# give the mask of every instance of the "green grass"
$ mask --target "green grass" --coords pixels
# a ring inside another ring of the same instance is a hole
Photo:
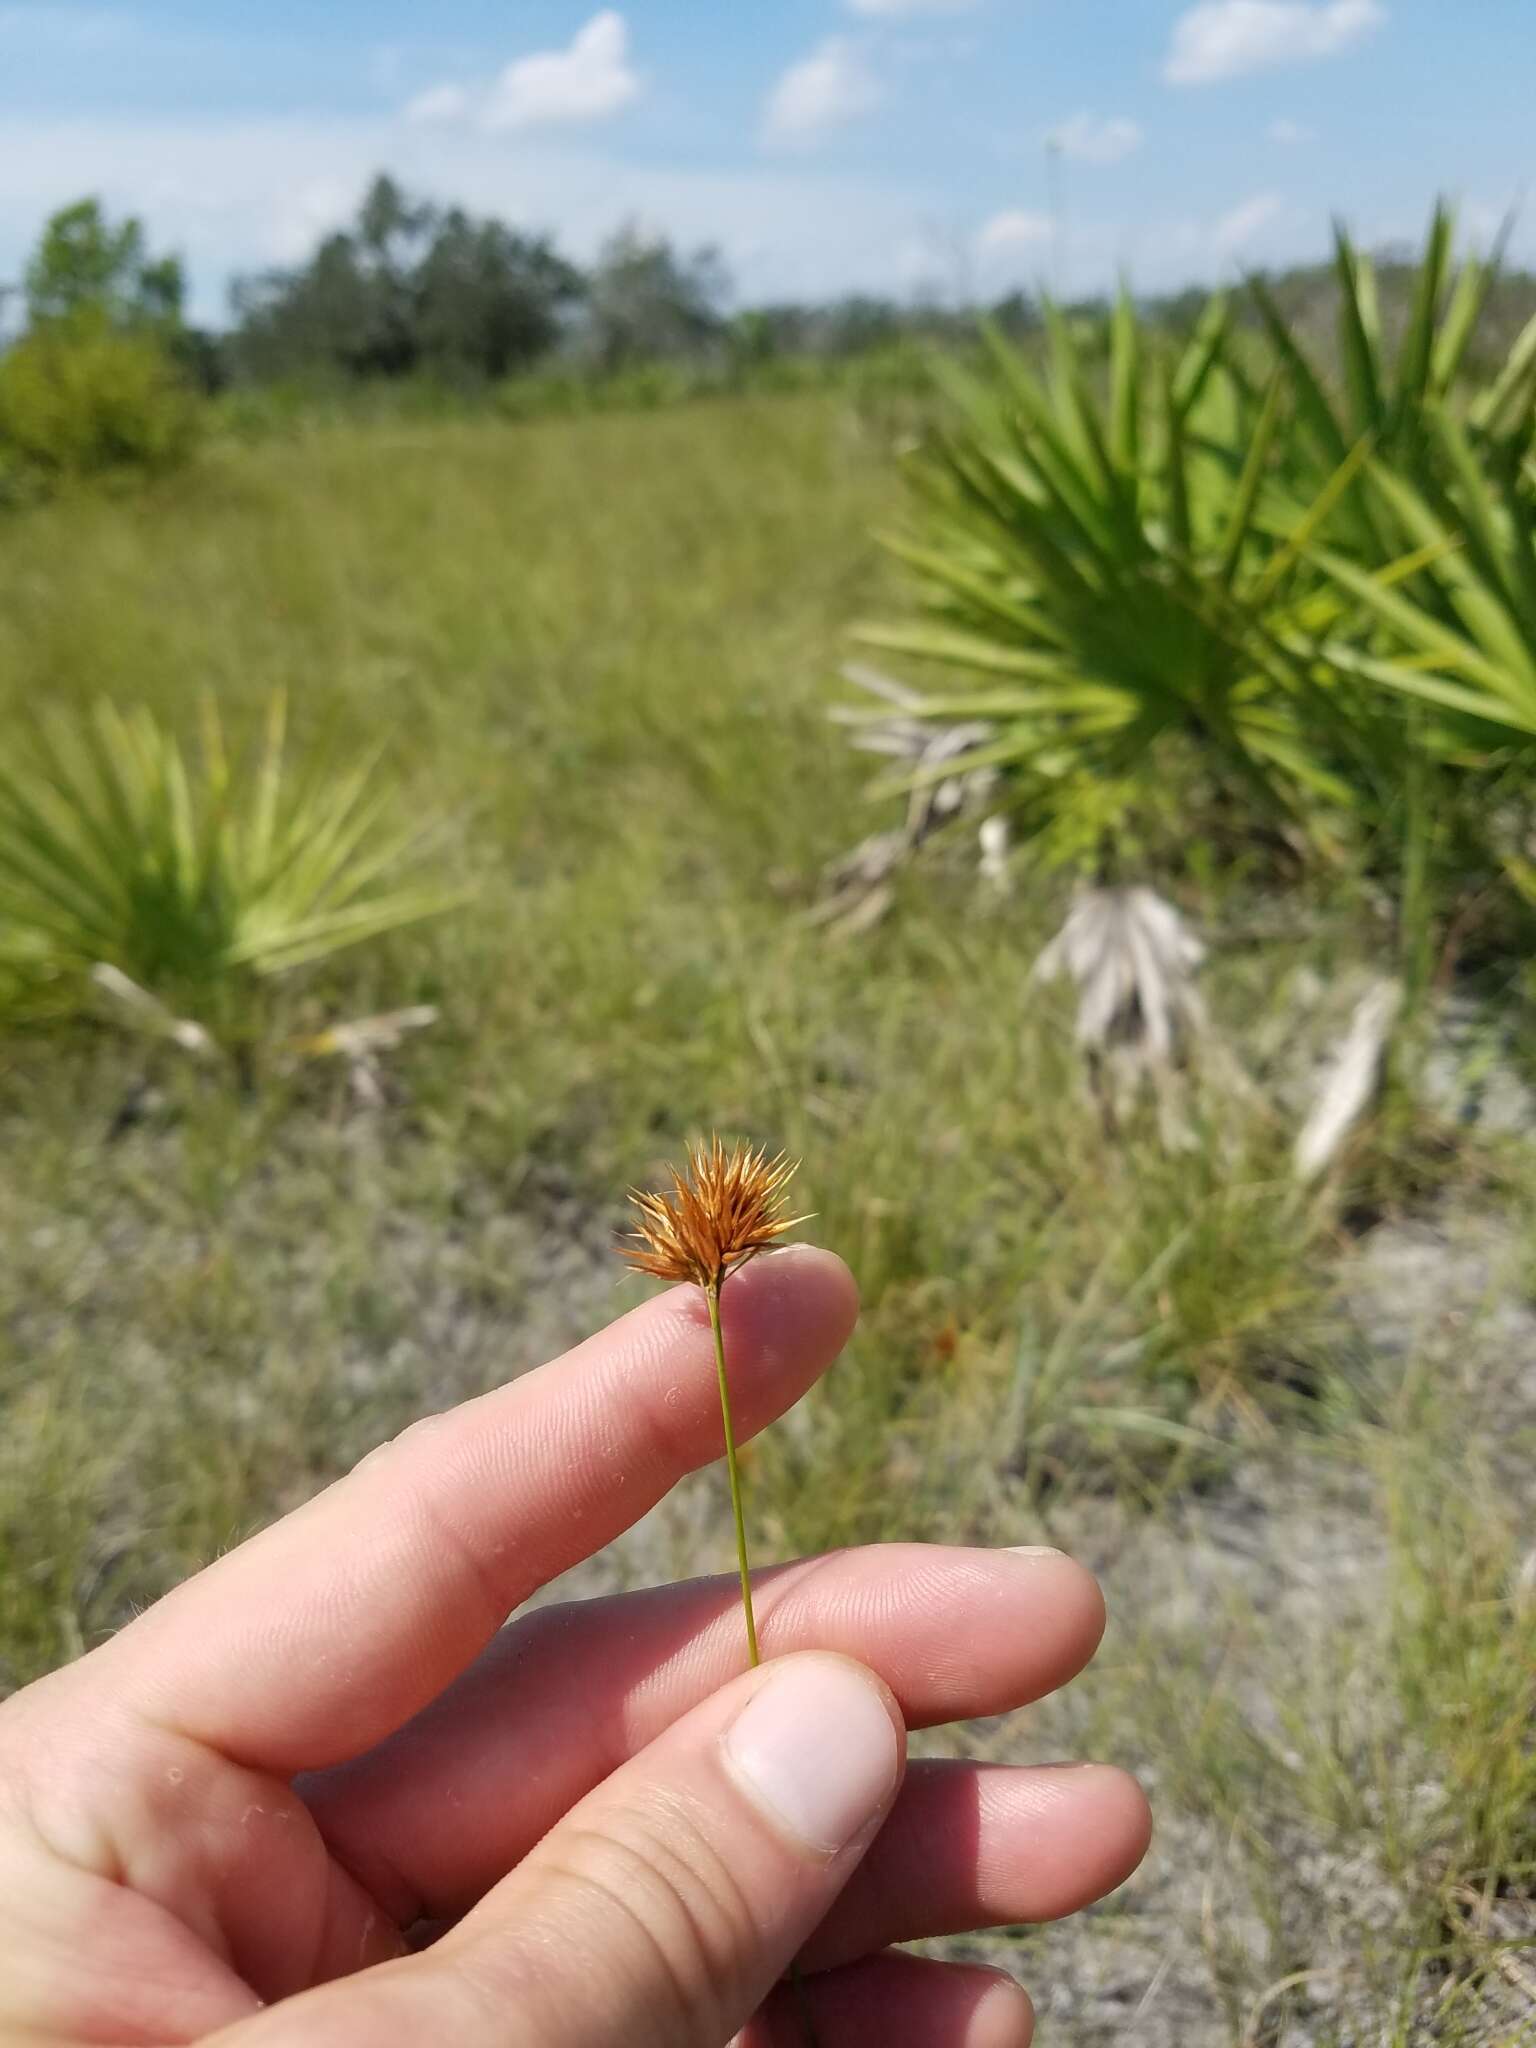
[[[1355,1948],[1359,1995],[1384,2014],[1421,1982],[1463,1988],[1496,1967],[1463,1902],[1530,1884],[1528,1690],[1510,1578],[1518,1516],[1472,1479],[1510,1420],[1423,1369],[1401,1382],[1342,1333],[1334,1299],[1349,1205],[1401,1184],[1393,1159],[1362,1152],[1343,1183],[1304,1200],[1287,1180],[1288,1111],[1195,1091],[1195,1149],[1167,1154],[1150,1115],[1110,1142],[1078,1080],[1067,1000],[1027,989],[1028,964],[1062,908],[1054,884],[983,897],[960,842],[902,878],[896,915],[864,939],[836,945],[806,919],[823,863],[884,821],[862,799],[866,770],[825,723],[847,623],[897,602],[870,534],[899,501],[891,449],[843,398],[819,394],[563,421],[373,424],[221,451],[134,498],[74,496],[8,519],[0,539],[0,719],[112,697],[190,735],[209,688],[234,739],[285,689],[296,746],[383,744],[405,808],[449,821],[448,876],[473,892],[464,909],[271,984],[273,1033],[426,1001],[442,1021],[388,1058],[389,1101],[361,1109],[338,1071],[271,1072],[252,1089],[92,1021],[0,1039],[0,1678],[18,1684],[65,1658],[417,1414],[507,1377],[624,1304],[606,1248],[624,1188],[711,1126],[803,1154],[805,1203],[860,1276],[867,1315],[846,1361],[800,1414],[753,1448],[747,1481],[763,1550],[909,1533],[1019,1542],[1049,1531],[1108,1565],[1117,1618],[1101,1672],[1037,1730],[1147,1767],[1174,1847],[1220,1843],[1232,1896],[1130,1906],[1188,1933],[1187,1990],[1241,2031],[1273,1983]],[[1297,1513],[1345,1488],[1351,1545],[1381,1557],[1381,1597],[1363,1628],[1347,1587],[1308,1636],[1308,1670],[1264,1601],[1203,1610],[1181,1532],[1244,1486]],[[1306,933],[1219,951],[1208,994],[1240,1052],[1286,1042],[1293,971],[1347,969],[1379,940],[1366,909],[1307,904]],[[1304,1846],[1321,1858],[1366,1855],[1405,1904],[1384,1947],[1346,1896],[1308,1922]],[[1531,1164],[1515,1143],[1497,1185],[1528,1214]],[[1085,1952],[1041,1937],[1040,1968],[1073,1976]],[[1192,910],[1231,923],[1245,908],[1211,884]],[[1264,2006],[1270,2042],[1297,1992]]]

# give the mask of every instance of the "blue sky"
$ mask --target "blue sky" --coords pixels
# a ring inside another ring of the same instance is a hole
[[[583,258],[624,218],[721,247],[744,300],[865,289],[955,295],[1053,279],[1076,291],[1104,285],[1122,268],[1145,290],[1319,254],[1334,210],[1371,242],[1415,238],[1437,190],[1457,196],[1468,234],[1486,240],[1536,172],[1536,9],[1531,0],[772,0],[638,0],[605,9],[588,0],[265,0],[0,0],[0,280],[15,275],[46,212],[88,191],[144,217],[155,243],[186,255],[201,317],[219,319],[230,274],[294,260],[351,210],[371,171],[389,167],[413,187],[552,232]],[[1515,252],[1536,263],[1536,207],[1523,210]]]

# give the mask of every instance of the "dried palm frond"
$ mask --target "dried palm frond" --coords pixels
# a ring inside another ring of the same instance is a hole
[[[991,768],[960,768],[946,775],[945,765],[972,755],[993,736],[991,723],[973,719],[940,726],[911,714],[924,701],[917,691],[863,662],[848,662],[841,671],[845,680],[892,707],[889,714],[872,713],[861,707],[834,706],[829,715],[833,723],[849,728],[850,745],[902,765],[912,776],[903,825],[873,834],[826,867],[828,894],[813,914],[813,922],[831,924],[840,936],[850,936],[878,921],[894,899],[889,878],[926,840],[955,819],[982,806],[996,787],[998,777]]]
[[[90,970],[89,980],[94,987],[107,997],[119,1015],[134,1027],[166,1040],[199,1059],[217,1058],[222,1050],[205,1028],[193,1019],[179,1017],[156,997],[111,963],[97,962]]]
[[[1390,1034],[1402,1005],[1404,990],[1399,982],[1383,978],[1370,987],[1354,1008],[1346,1032],[1336,1048],[1310,1112],[1296,1140],[1293,1156],[1295,1176],[1304,1183],[1318,1178],[1332,1162],[1375,1095]]]
[[[437,1021],[439,1011],[434,1005],[414,1005],[406,1008],[353,1020],[337,1021],[314,1033],[292,1040],[292,1049],[305,1059],[332,1057],[351,1059],[369,1058],[380,1052],[396,1049],[409,1034],[428,1027]]]
[[[409,1035],[434,1025],[440,1014],[435,1005],[414,1005],[398,1010],[352,1020],[337,1021],[323,1029],[289,1041],[288,1050],[299,1062],[343,1061],[352,1098],[360,1107],[371,1110],[383,1107],[389,1098],[382,1055],[397,1049]]]
[[[1174,906],[1148,887],[1080,889],[1062,928],[1037,957],[1030,979],[1038,984],[1068,977],[1079,995],[1075,1037],[1088,1059],[1091,1082],[1106,1123],[1113,1126],[1129,1100],[1147,1080],[1156,1088],[1167,1141],[1181,1144],[1187,1135],[1177,1114],[1169,1086],[1194,1040],[1208,1038],[1208,1016],[1193,979],[1207,950]]]
[[[978,833],[980,851],[979,872],[984,882],[999,892],[1008,892],[1012,881],[1009,863],[1012,844],[1012,833],[1009,819],[1004,814],[996,814],[983,820]]]
[[[1119,1046],[1139,1049],[1147,1063],[1169,1064],[1184,1036],[1205,1029],[1205,1009],[1192,980],[1207,951],[1176,908],[1148,887],[1088,888],[1079,892],[1061,929],[1038,956],[1031,978],[1044,983],[1067,975],[1078,989],[1077,1042],[1088,1051],[1102,1053]]]
[[[279,1049],[287,1063],[298,1065],[332,1059],[343,1061],[354,1098],[365,1108],[380,1108],[387,1098],[381,1055],[396,1050],[409,1034],[435,1024],[440,1013],[434,1005],[418,1005],[353,1020],[338,1020],[320,1030],[287,1039]],[[90,971],[89,982],[109,1000],[115,1015],[132,1027],[163,1040],[203,1061],[220,1060],[232,1052],[194,1019],[181,1017],[111,963],[97,962]]]

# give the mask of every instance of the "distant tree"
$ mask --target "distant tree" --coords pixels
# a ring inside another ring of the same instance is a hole
[[[535,360],[559,339],[567,307],[580,294],[581,277],[543,238],[524,236],[496,221],[478,221],[459,208],[442,213],[381,174],[369,187],[352,228],[327,236],[307,266],[240,281],[235,287],[236,353],[246,368],[259,376],[325,368],[358,377],[395,377],[430,368],[451,376],[500,377]]]
[[[360,206],[354,235],[368,265],[375,271],[397,277],[405,275],[435,226],[438,213],[430,201],[412,199],[388,173],[376,174]]]
[[[762,363],[785,351],[784,338],[778,327],[772,310],[765,308],[748,308],[737,313],[728,325],[728,339],[732,355],[739,363],[748,364]]]
[[[990,319],[997,328],[1012,339],[1020,339],[1037,331],[1041,324],[1041,314],[1036,302],[1024,290],[1016,289],[994,303],[990,311]]]
[[[428,202],[412,200],[392,178],[383,173],[375,178],[364,197],[352,236],[340,237],[358,277],[366,324],[356,340],[361,366],[388,375],[406,373],[415,367],[421,356],[415,316],[415,275],[436,226],[436,211]]]
[[[213,381],[227,356],[238,370],[255,377],[322,371],[349,377],[391,377],[427,372],[455,382],[497,380],[558,354],[573,374],[555,382],[580,391],[582,374],[668,361],[703,361],[707,371],[756,371],[785,356],[839,361],[891,354],[891,373],[912,382],[924,349],[973,349],[984,316],[1022,343],[1038,332],[1043,316],[1039,301],[1017,290],[989,305],[947,298],[904,299],[857,292],[826,301],[780,302],[729,311],[730,284],[717,250],[682,250],[664,236],[627,224],[607,242],[585,277],[544,238],[455,207],[440,210],[383,174],[372,182],[351,225],[327,237],[306,264],[241,281],[234,294],[235,330],[222,354],[210,344],[194,358],[184,338],[177,355],[202,381]],[[98,217],[61,234],[47,274],[89,279],[135,277],[134,302],[146,307],[156,299],[156,267],[143,261],[142,240],[106,229]],[[1268,279],[1273,295],[1305,341],[1330,363],[1338,287],[1330,264],[1299,267]],[[1509,345],[1536,305],[1536,278],[1506,271],[1492,289],[1482,329]],[[1207,287],[1138,300],[1150,324],[1187,333],[1208,303]],[[1388,327],[1405,317],[1416,273],[1389,254],[1378,268],[1382,316]],[[1101,348],[1109,302],[1101,295],[1079,297],[1063,308],[1088,353]],[[1238,320],[1258,319],[1239,289],[1232,308]],[[172,300],[179,291],[179,271],[171,266],[163,289]]]
[[[212,382],[213,362],[195,359],[204,338],[192,334],[183,323],[184,277],[176,257],[150,259],[139,221],[110,222],[96,199],[85,199],[60,211],[47,222],[24,276],[25,333],[0,356],[0,461],[44,481],[117,470],[150,470],[173,466],[191,452],[200,431],[194,384]]]
[[[823,310],[826,352],[839,356],[856,355],[890,345],[911,329],[912,321],[903,309],[892,301],[868,294],[853,294],[833,302]]]
[[[152,260],[147,256],[142,225],[135,217],[110,224],[97,198],[85,198],[57,212],[48,221],[26,271],[24,285],[28,324],[34,326],[94,318],[116,327],[150,326],[170,334],[182,325],[185,285],[181,262],[174,255]]]
[[[810,353],[815,316],[811,309],[794,304],[770,304],[740,310],[729,322],[729,336],[732,352],[739,362],[755,365],[780,356]]]
[[[416,316],[420,350],[426,361],[441,370],[498,379],[548,353],[561,338],[568,309],[583,295],[583,281],[579,272],[556,252],[546,238],[524,236],[493,220],[476,221],[457,208],[443,217],[415,276]]]
[[[145,263],[139,274],[137,294],[138,308],[152,323],[170,331],[180,327],[184,321],[186,288],[184,267],[179,256],[166,256]]]
[[[633,223],[619,230],[603,247],[588,283],[584,339],[586,350],[602,369],[613,370],[638,362],[698,355],[720,341],[724,331],[723,306],[729,295],[729,282],[719,252],[706,246],[684,256],[663,237],[650,237]]]

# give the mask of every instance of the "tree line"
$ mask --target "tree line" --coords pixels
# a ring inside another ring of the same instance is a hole
[[[391,175],[374,178],[350,224],[325,236],[306,262],[238,279],[231,290],[231,323],[217,335],[188,325],[184,271],[176,256],[151,257],[141,222],[111,223],[96,200],[84,199],[51,219],[26,270],[20,293],[26,330],[90,321],[155,333],[203,388],[320,376],[351,380],[428,377],[459,385],[498,381],[552,361],[601,376],[647,364],[723,358],[747,364],[785,357],[849,358],[910,341],[968,341],[982,315],[1017,337],[1039,325],[1039,307],[1017,290],[991,304],[953,305],[853,293],[823,304],[779,303],[732,311],[732,283],[718,249],[686,250],[633,224],[620,227],[585,269],[561,252],[549,237],[408,193]],[[1303,324],[1330,324],[1335,281],[1329,264],[1265,274],[1273,296]],[[1515,270],[1504,275],[1490,310],[1494,329],[1514,329],[1536,306],[1536,277]],[[1147,318],[1177,331],[1191,327],[1210,294],[1191,288],[1141,302]],[[1414,260],[1388,251],[1379,268],[1380,295],[1387,313],[1412,292]],[[1087,317],[1107,311],[1105,301],[1089,298],[1071,308]]]
[[[65,472],[173,462],[197,436],[197,397],[235,388],[293,391],[409,381],[468,393],[497,386],[506,411],[637,397],[654,386],[660,397],[751,382],[792,382],[850,362],[913,385],[922,368],[912,344],[971,349],[982,317],[1019,341],[1041,325],[1041,307],[1021,290],[987,305],[851,294],[828,302],[735,306],[730,277],[716,248],[684,249],[633,224],[617,229],[586,267],[573,261],[547,236],[412,194],[386,173],[374,178],[350,223],[324,237],[306,261],[239,279],[232,288],[229,324],[215,333],[188,320],[185,272],[177,257],[152,252],[141,221],[112,221],[96,199],[82,199],[47,222],[14,296],[22,314],[8,347],[0,347],[0,499],[14,493],[21,472]],[[1324,263],[1264,275],[1270,298],[1298,334],[1330,357],[1339,295],[1334,268]],[[1507,268],[1490,293],[1477,338],[1496,355],[1536,308],[1536,276]],[[1417,272],[1413,253],[1383,252],[1376,269],[1380,318],[1390,333],[1410,318]],[[1190,332],[1210,298],[1205,288],[1139,301],[1148,323],[1175,332]],[[1085,335],[1104,330],[1105,301],[1081,298],[1066,310]],[[1253,320],[1252,306],[1239,303],[1235,320]]]
[[[586,268],[569,259],[547,236],[412,195],[383,173],[373,180],[350,224],[325,236],[307,261],[235,280],[227,328],[214,334],[188,324],[184,270],[176,257],[150,258],[141,222],[112,223],[95,199],[80,200],[49,221],[19,289],[24,333],[90,321],[155,333],[205,388],[324,375],[350,380],[432,377],[458,384],[495,382],[553,360],[602,376],[646,364],[730,357],[749,363],[785,355],[850,357],[915,337],[944,339],[974,325],[975,311],[854,294],[826,304],[777,304],[732,311],[732,281],[718,249],[685,249],[632,223],[618,228]],[[1009,328],[1032,323],[1034,308],[1017,293],[993,309]]]

